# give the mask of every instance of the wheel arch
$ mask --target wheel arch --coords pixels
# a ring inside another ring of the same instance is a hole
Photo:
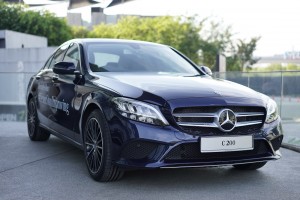
[[[29,92],[26,103],[28,104],[31,98],[33,98],[33,95],[30,93]]]
[[[86,120],[91,112],[98,109],[98,110],[102,111],[101,106],[95,102],[92,102],[88,104],[84,110],[82,115],[80,124],[81,134],[82,140],[84,135],[83,133],[84,133],[85,124]]]

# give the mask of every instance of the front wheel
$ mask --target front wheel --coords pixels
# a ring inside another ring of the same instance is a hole
[[[92,178],[97,181],[106,182],[119,180],[123,176],[124,172],[117,166],[113,165],[112,160],[112,142],[107,122],[106,122],[103,114],[98,110],[94,110],[89,116],[86,120],[84,130],[84,147],[85,161],[89,172]]]
[[[233,165],[236,169],[243,170],[255,170],[260,168],[264,166],[267,162],[260,162],[256,163],[244,164],[237,165]]]
[[[28,103],[27,112],[27,125],[29,138],[33,141],[45,141],[49,139],[50,135],[46,130],[42,129],[39,125],[39,118],[38,120],[36,105],[33,98],[31,98]]]

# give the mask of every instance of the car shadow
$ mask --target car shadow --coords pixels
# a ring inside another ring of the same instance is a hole
[[[250,185],[260,180],[260,184],[265,185],[264,180],[267,175],[264,172],[264,168],[252,171],[244,171],[238,170],[230,166],[224,167],[198,168],[165,169],[139,170],[126,171],[123,178],[120,181],[105,183],[115,188],[142,188],[146,187],[149,189],[154,189],[158,187],[165,190],[173,190],[186,188],[203,189],[211,187],[220,188],[224,189],[224,186],[229,187],[241,184],[241,179],[243,184]],[[81,150],[74,148],[69,144],[54,138],[51,145],[61,145],[61,142],[70,149],[64,157],[64,161],[72,165],[77,167],[73,169],[76,174],[81,174],[87,182],[92,185],[97,184],[105,184],[93,181],[89,175],[85,165],[83,153]]]
[[[245,182],[249,181],[250,182],[260,177],[263,177],[264,175],[260,170],[252,171],[243,171],[237,170],[232,167],[213,167],[209,168],[198,168],[164,169],[146,170],[130,171],[126,172],[123,181],[129,184],[133,184],[137,181],[143,180],[148,184],[156,184],[158,181],[161,185],[165,184],[169,186],[173,184],[177,184],[179,182],[190,185],[205,186],[211,186],[212,183],[215,186],[219,184],[222,185],[229,182],[240,182],[241,178]]]

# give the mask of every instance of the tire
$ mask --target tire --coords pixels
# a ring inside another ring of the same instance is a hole
[[[33,141],[46,141],[48,140],[50,136],[49,132],[48,132],[40,127],[39,124],[39,118],[38,120],[36,105],[33,98],[31,98],[28,103],[27,112],[27,125],[29,138]]]
[[[243,170],[255,170],[260,168],[264,166],[267,162],[260,162],[256,163],[244,164],[237,165],[233,165],[236,169]]]
[[[84,146],[84,153],[86,165],[90,175],[94,180],[104,182],[116,181],[122,178],[124,172],[117,166],[113,165],[112,160],[112,141],[108,125],[104,117],[104,116],[100,110],[94,110],[88,117],[85,122],[83,139],[84,141],[83,148]]]

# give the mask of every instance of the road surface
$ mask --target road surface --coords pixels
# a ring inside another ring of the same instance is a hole
[[[283,158],[274,162],[269,162],[266,166],[259,170],[255,171],[239,171],[229,167],[194,169],[169,169],[145,171],[137,171],[127,172],[121,181],[110,183],[101,183],[93,181],[89,176],[84,163],[83,153],[62,140],[52,136],[48,142],[31,142],[27,136],[26,124],[22,122],[0,122],[0,200],[20,199],[24,200],[29,199],[39,200],[62,199],[82,200],[91,199],[97,199],[101,200],[112,199],[116,200],[119,199],[141,199],[145,200],[149,199],[165,199],[180,200],[184,199],[219,200],[223,199],[234,200],[256,200],[260,199],[269,200],[295,200],[300,199],[300,154],[286,149],[282,149]]]

